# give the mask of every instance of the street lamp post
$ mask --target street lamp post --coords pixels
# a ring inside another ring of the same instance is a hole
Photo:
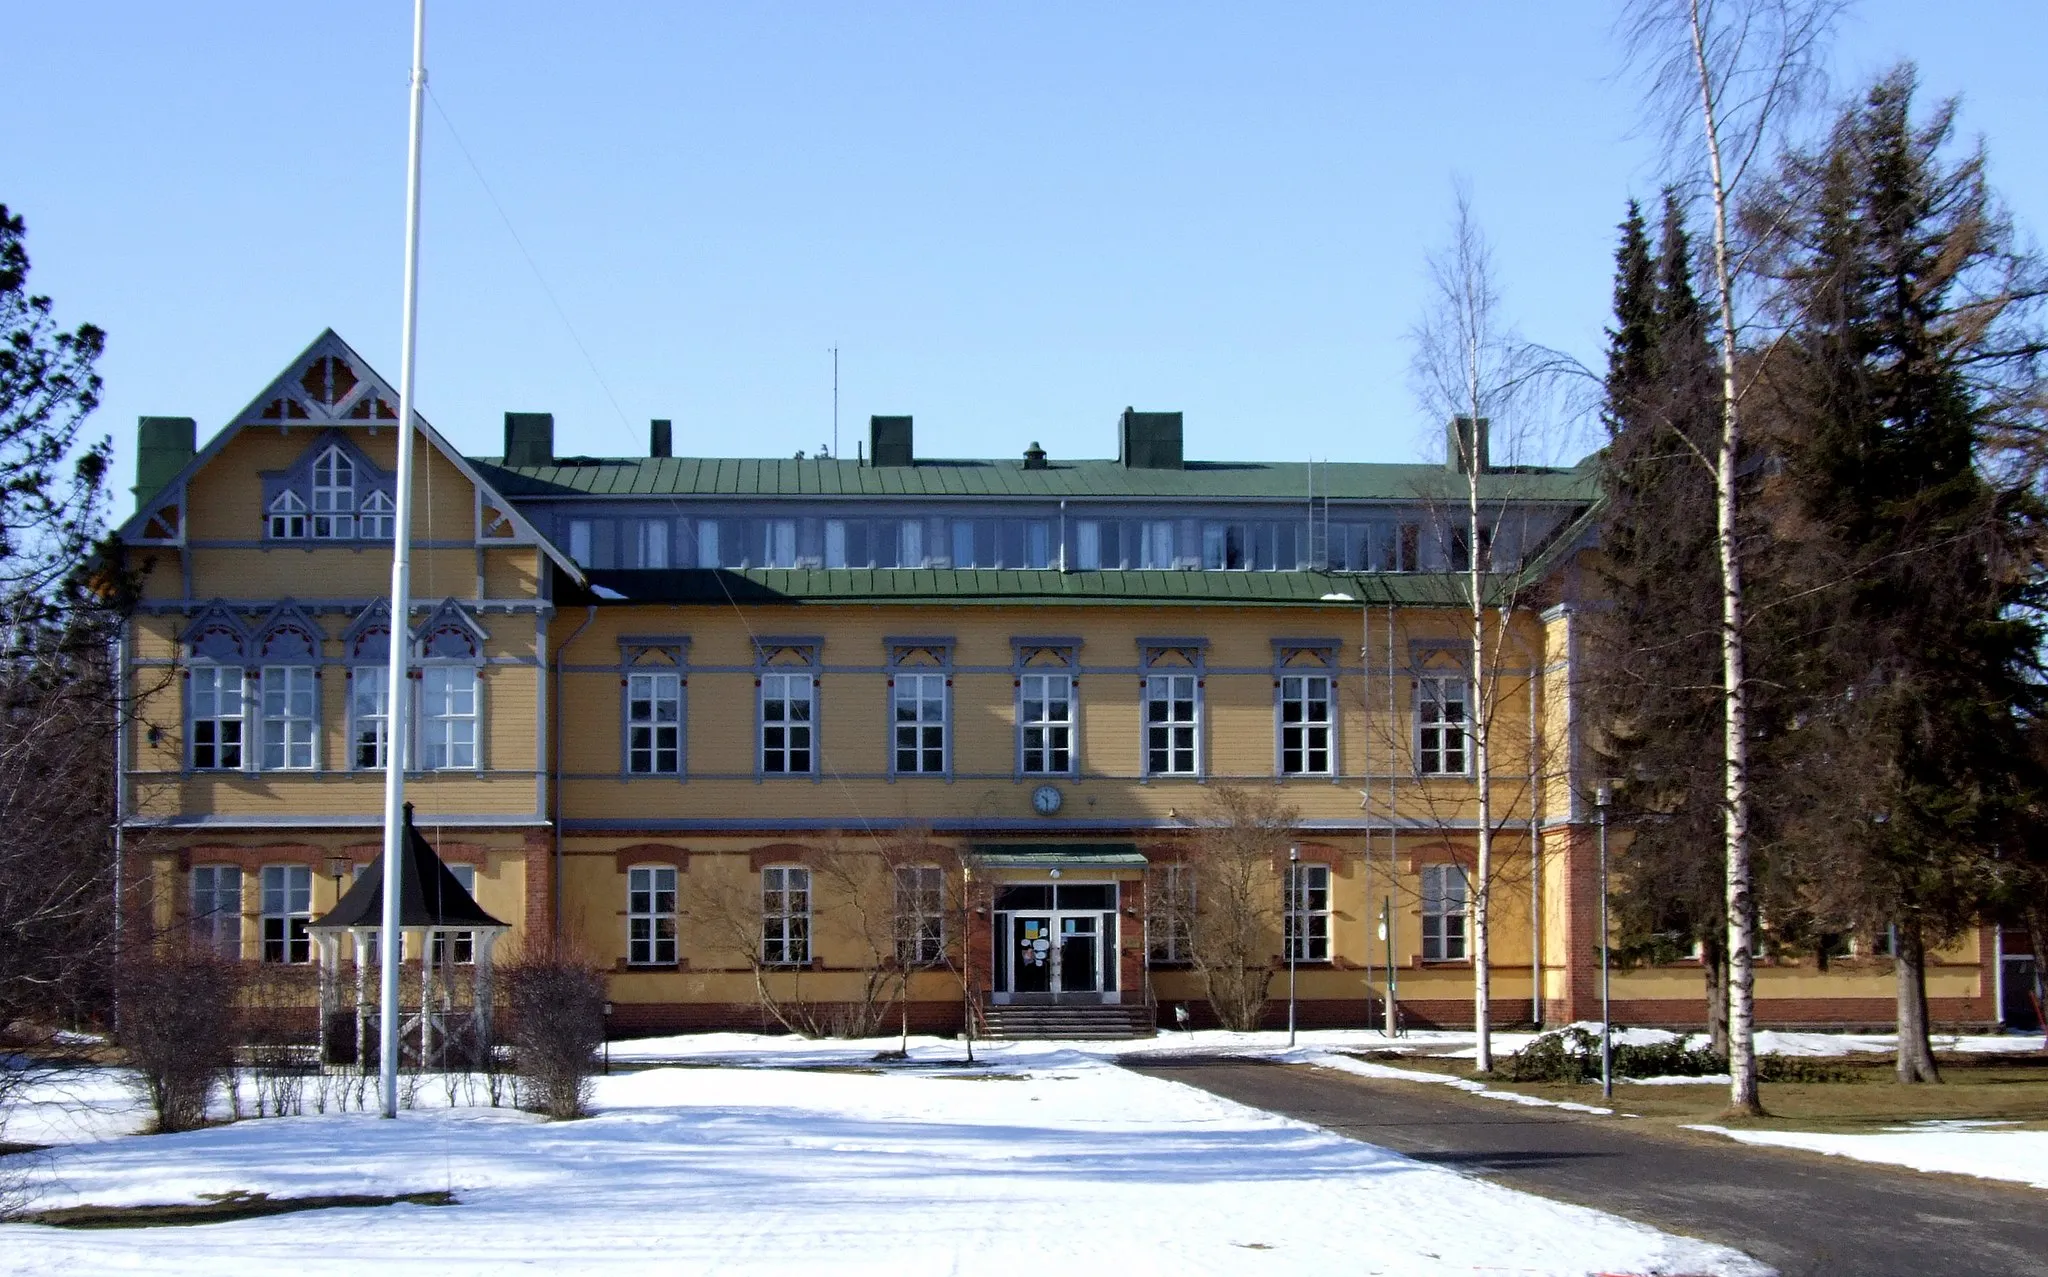
[[[1595,799],[1598,813],[1598,847],[1600,904],[1602,1033],[1601,1038],[1601,1072],[1603,1097],[1611,1099],[1613,1092],[1612,1063],[1612,1030],[1610,1002],[1611,946],[1608,911],[1608,810],[1611,800],[1611,787],[1603,782],[1597,787]]]
[[[1285,903],[1287,907],[1283,923],[1283,938],[1286,944],[1288,961],[1288,1045],[1292,1048],[1296,1042],[1296,967],[1301,938],[1300,933],[1301,913],[1298,846],[1290,846],[1288,879]]]

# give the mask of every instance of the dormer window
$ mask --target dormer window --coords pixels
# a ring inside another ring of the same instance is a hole
[[[394,508],[391,496],[383,491],[373,491],[362,503],[360,516],[357,521],[359,536],[365,540],[391,540],[394,536]]]
[[[307,506],[295,491],[287,490],[278,495],[269,505],[269,534],[272,539],[304,539],[307,533]]]
[[[316,458],[312,473],[312,536],[317,539],[355,539],[355,465],[338,447],[329,446]]]

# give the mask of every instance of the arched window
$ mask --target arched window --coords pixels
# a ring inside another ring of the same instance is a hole
[[[282,491],[270,504],[268,521],[269,535],[272,539],[304,539],[307,534],[307,518],[305,502],[293,490]]]
[[[312,536],[323,539],[353,539],[355,535],[355,465],[338,446],[329,446],[315,458],[312,474]]]

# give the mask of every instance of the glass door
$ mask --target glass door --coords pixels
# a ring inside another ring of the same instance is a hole
[[[1048,994],[1055,991],[1055,956],[1053,948],[1053,920],[1047,915],[1011,915],[1010,974],[1009,992],[1017,994]]]
[[[1100,972],[1099,917],[1092,914],[1063,914],[1058,917],[1059,960],[1055,975],[1057,992],[1069,994],[1097,993],[1101,990]]]

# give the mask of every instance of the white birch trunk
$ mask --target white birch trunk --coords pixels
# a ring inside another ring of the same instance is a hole
[[[1729,190],[1723,159],[1717,106],[1700,3],[1692,0],[1688,8],[1693,58],[1698,78],[1702,124],[1707,151],[1713,216],[1713,255],[1719,320],[1723,427],[1715,475],[1717,495],[1717,543],[1722,575],[1722,622],[1726,892],[1728,936],[1728,1030],[1732,1111],[1760,1111],[1753,1033],[1754,946],[1747,764],[1747,699],[1744,681],[1743,590],[1737,543],[1737,469],[1740,435],[1734,307],[1728,221]]]

